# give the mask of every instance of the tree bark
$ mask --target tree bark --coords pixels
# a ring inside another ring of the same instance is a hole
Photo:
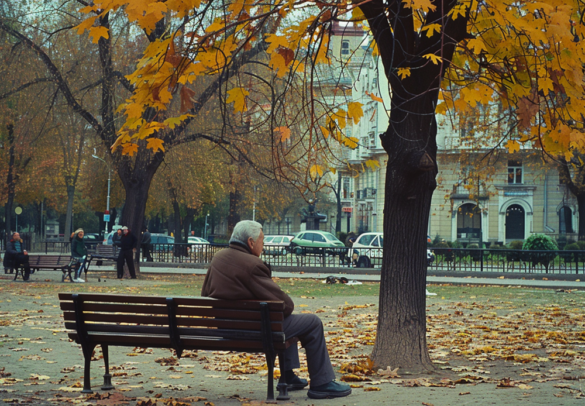
[[[577,199],[578,205],[579,220],[578,221],[578,241],[585,241],[585,192],[582,192],[575,195]]]
[[[434,369],[428,353],[426,339],[426,238],[432,194],[436,186],[435,177],[437,169],[429,170],[421,163],[419,148],[412,138],[393,143],[393,149],[389,154],[385,187],[384,222],[384,254],[380,288],[377,338],[371,357],[377,366],[406,369],[410,372],[416,373]],[[419,134],[421,139],[428,137],[428,129],[422,129],[420,118],[413,115],[401,121],[400,126],[395,124],[389,128],[386,136],[396,138],[397,134]]]
[[[14,145],[14,128],[12,124],[7,125],[8,133],[8,140],[10,145],[9,150],[9,162],[7,180],[7,188],[8,192],[7,201],[5,205],[5,240],[6,242],[10,240],[12,229],[12,211],[15,193],[15,187],[16,185],[14,173],[15,160]]]
[[[144,218],[149,189],[153,178],[162,160],[161,152],[154,154],[142,147],[138,152],[133,164],[130,158],[126,157],[122,158],[118,166],[118,172],[123,183],[126,194],[126,198],[122,214],[122,225],[127,226],[137,238],[137,248],[135,256],[136,268],[137,273],[139,273],[139,263],[141,233],[144,223]]]
[[[65,223],[64,232],[63,242],[70,242],[70,235],[72,231],[72,227],[73,205],[74,201],[75,185],[67,185],[66,190],[67,188],[67,202],[66,219]]]

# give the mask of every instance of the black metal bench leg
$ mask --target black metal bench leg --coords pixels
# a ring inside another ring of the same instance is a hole
[[[82,349],[84,357],[84,385],[82,393],[94,393],[91,389],[90,376],[90,365],[93,352],[95,345],[82,345]]]
[[[100,388],[103,390],[109,390],[114,389],[114,387],[111,382],[111,375],[109,372],[109,355],[108,346],[106,345],[101,345],[104,361],[105,366],[104,383],[102,387]]]
[[[285,357],[283,352],[278,353],[280,370],[281,372],[278,384],[277,385],[277,389],[279,393],[276,400],[289,400],[290,396],[288,393],[288,386],[286,382],[285,372],[286,370]]]
[[[14,270],[14,277],[13,281],[16,281],[20,273],[24,281],[24,270],[22,267],[18,266],[17,266],[13,268]]]
[[[270,354],[266,353],[266,358],[268,369],[268,385],[267,398],[266,403],[275,404],[276,402],[274,398],[274,382],[273,378],[275,358],[274,354]]]

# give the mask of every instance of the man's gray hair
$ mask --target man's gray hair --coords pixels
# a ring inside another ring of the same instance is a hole
[[[232,235],[229,242],[238,242],[243,244],[247,246],[247,242],[250,237],[255,241],[258,239],[262,230],[262,225],[255,221],[248,220],[244,220],[237,223],[233,230]]]

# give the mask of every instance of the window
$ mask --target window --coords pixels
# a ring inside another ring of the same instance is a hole
[[[563,206],[559,211],[559,234],[573,233],[572,220],[572,211],[568,206]]]
[[[318,234],[314,233],[316,234],[313,234],[313,241],[316,242],[326,242],[326,240],[322,235]]]
[[[516,160],[508,160],[508,184],[522,184],[522,161]]]
[[[341,55],[349,55],[350,53],[350,47],[349,40],[343,40],[341,46]]]

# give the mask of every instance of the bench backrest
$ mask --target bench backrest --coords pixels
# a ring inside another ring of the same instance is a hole
[[[116,246],[112,245],[108,245],[98,244],[96,247],[96,255],[107,256],[116,256],[117,254],[117,250]]]
[[[47,267],[54,266],[63,267],[69,265],[71,259],[71,255],[29,255],[29,264],[31,267],[40,266],[49,266]]]
[[[65,326],[69,331],[69,337],[79,343],[88,340],[94,343],[116,345],[169,348],[182,349],[194,348],[215,350],[216,349],[254,352],[263,350],[262,333],[267,328],[262,326],[262,312],[266,312],[266,320],[270,326],[273,345],[276,350],[285,348],[285,340],[282,323],[284,319],[284,302],[250,301],[230,301],[207,298],[175,298],[98,294],[83,294],[59,293],[60,306],[64,313]],[[265,310],[262,309],[261,303],[266,303]]]

